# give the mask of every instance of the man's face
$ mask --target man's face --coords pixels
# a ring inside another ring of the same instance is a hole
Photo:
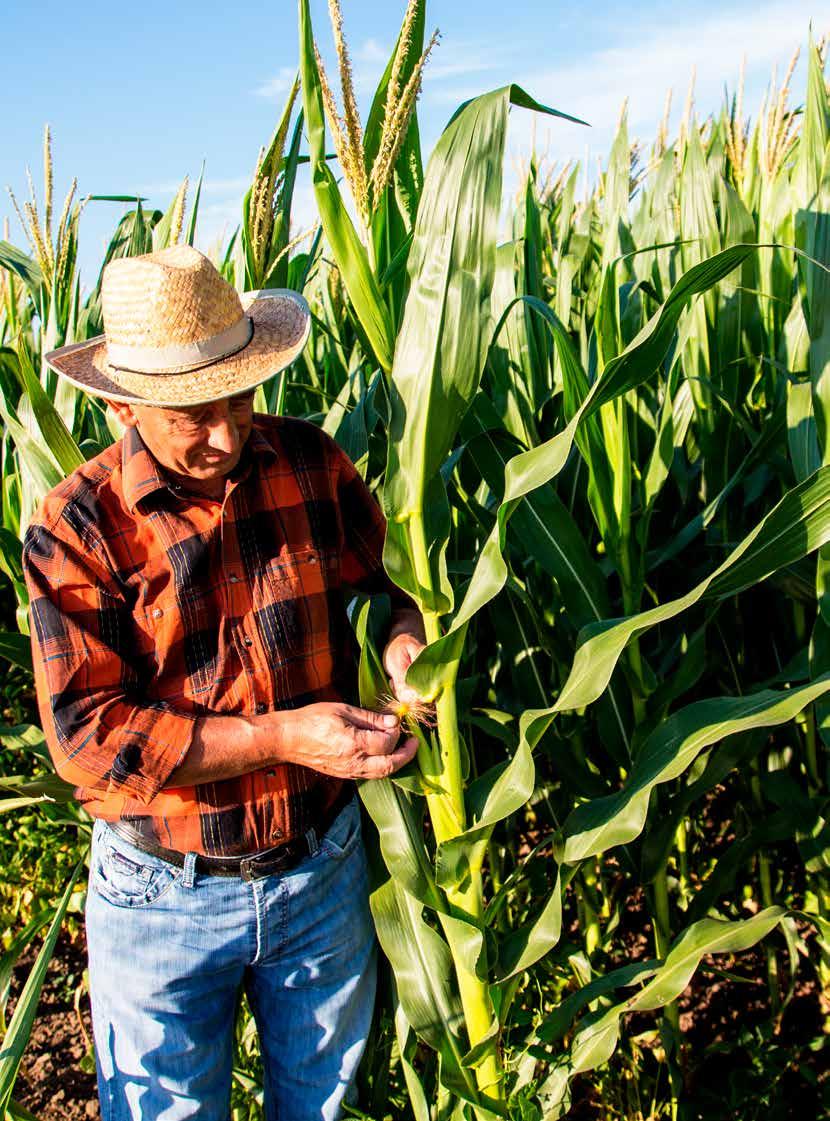
[[[125,426],[136,426],[147,448],[163,467],[179,475],[206,482],[218,479],[230,473],[237,464],[252,427],[254,389],[237,396],[202,405],[171,408],[109,402]]]

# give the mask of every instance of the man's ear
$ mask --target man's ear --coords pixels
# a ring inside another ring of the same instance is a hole
[[[134,427],[138,424],[138,419],[134,413],[131,404],[119,401],[109,400],[107,402],[109,408],[113,411],[120,422],[125,427]]]

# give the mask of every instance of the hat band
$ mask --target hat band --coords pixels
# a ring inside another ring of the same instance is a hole
[[[111,367],[137,373],[158,374],[186,372],[230,356],[247,346],[253,336],[253,322],[248,316],[244,316],[230,327],[208,338],[182,344],[173,344],[159,347],[135,346],[107,342],[107,361]]]

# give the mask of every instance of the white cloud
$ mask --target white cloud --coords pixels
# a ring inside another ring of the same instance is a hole
[[[624,97],[629,96],[629,125],[633,134],[651,137],[662,115],[667,90],[674,88],[672,119],[677,122],[681,115],[692,71],[696,70],[695,100],[699,118],[720,107],[725,86],[736,89],[742,55],[747,59],[747,109],[757,111],[754,100],[767,84],[772,66],[778,63],[779,81],[794,49],[806,41],[808,26],[816,8],[812,0],[768,0],[757,5],[750,20],[744,12],[723,10],[707,16],[689,14],[686,8],[673,24],[656,24],[629,28],[625,41],[585,56],[580,62],[529,73],[526,79],[527,89],[540,100],[586,120],[593,126],[589,137],[584,128],[559,122],[550,122],[551,135],[557,138],[557,147],[567,146],[571,155],[580,155],[586,143],[603,154],[614,131]],[[523,131],[527,137],[530,125],[525,123]]]
[[[369,38],[362,43],[354,54],[354,58],[359,62],[381,64],[385,67],[391,53],[391,49],[374,38]]]
[[[445,43],[440,42],[429,59],[425,73],[431,82],[442,82],[450,78],[456,78],[498,70],[504,67],[509,60],[509,56],[504,49],[490,45],[468,41]]]
[[[276,98],[286,95],[290,90],[296,75],[296,69],[291,67],[281,67],[277,75],[267,79],[263,82],[253,91],[254,95],[268,99]]]

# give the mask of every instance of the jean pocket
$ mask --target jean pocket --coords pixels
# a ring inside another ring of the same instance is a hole
[[[174,866],[159,858],[143,852],[122,839],[107,827],[97,835],[93,849],[91,865],[91,884],[102,897],[115,906],[130,908],[146,907],[158,901],[182,876],[183,870]]]
[[[349,855],[360,842],[361,834],[361,821],[359,804],[356,797],[340,812],[324,836],[320,839],[320,851],[337,859],[342,859]]]

